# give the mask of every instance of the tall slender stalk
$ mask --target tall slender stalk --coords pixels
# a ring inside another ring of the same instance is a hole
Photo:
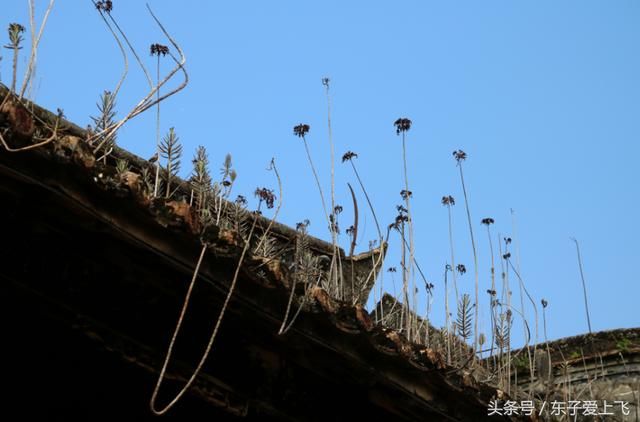
[[[533,354],[530,346],[528,343],[525,345],[529,364],[529,374],[530,380],[529,397],[531,397],[533,393],[533,389],[535,373],[535,366],[538,337],[538,322],[536,319],[535,323],[535,335],[533,345]],[[510,208],[512,228],[512,235],[515,243],[516,263],[517,274],[521,274],[520,259],[520,250],[516,227],[515,211]],[[520,291],[521,312],[524,320],[526,321],[526,311],[524,303],[524,287],[523,283],[519,283]],[[527,327],[523,327],[526,333]],[[537,311],[536,313],[536,317],[537,319]]]
[[[326,77],[321,80],[325,89],[327,104],[327,115],[328,139],[330,148],[331,184],[331,217],[333,221],[330,226],[331,230],[333,253],[331,269],[332,269],[332,274],[338,289],[342,294],[342,299],[344,299],[344,286],[341,281],[342,277],[342,268],[341,260],[338,248],[338,243],[337,218],[335,196],[335,152],[332,134],[331,117],[330,79]]]
[[[372,214],[380,242],[382,243],[383,236],[375,211],[370,198],[361,178],[359,173],[354,163],[353,158],[357,158],[359,156],[357,154],[351,151],[346,152],[342,158],[342,162],[349,161],[360,186],[364,194],[370,210]]]
[[[451,267],[453,268],[452,275],[454,287],[456,298],[456,304],[459,300],[459,295],[457,285],[456,272],[455,270],[456,268],[454,250],[453,227],[452,212],[451,207],[455,205],[455,199],[450,195],[448,196],[442,196],[442,204],[447,207],[448,213],[448,226],[449,240],[451,260]]]
[[[451,354],[450,341],[451,337],[450,328],[450,321],[449,300],[447,276],[449,271],[455,272],[450,265],[446,264],[445,267],[444,277],[445,293],[445,343],[447,360],[447,364],[451,365]]]
[[[582,262],[579,245],[577,239],[573,238],[571,239],[575,242],[576,248],[577,256],[579,267],[582,284],[583,290],[585,309],[588,325],[589,333],[592,334],[592,329],[590,319],[590,315],[588,305],[586,284],[584,275]]]
[[[546,313],[546,307],[548,306],[548,302],[544,299],[542,299],[541,302],[543,310],[543,325],[544,335],[546,347],[548,363],[548,372],[547,376],[549,381],[551,378],[551,373],[552,369],[551,358],[550,348],[547,334]]]
[[[166,55],[169,51],[167,46],[161,45],[156,43],[151,45],[150,50],[152,56],[156,54],[157,58],[156,67],[157,73],[156,86],[158,87],[156,91],[156,154],[160,155],[160,145],[161,141],[160,130],[160,55]],[[153,194],[154,198],[158,196],[159,179],[160,171],[160,166],[159,162],[156,162],[156,168],[154,186],[154,192]]]
[[[478,263],[476,246],[474,238],[473,228],[465,182],[463,172],[462,163],[466,158],[467,156],[465,152],[461,150],[453,151],[453,155],[456,160],[458,165],[465,202],[465,206],[467,215],[473,252],[474,258],[475,291],[475,301],[476,305],[475,309],[474,332],[474,352],[477,351],[478,345],[478,314],[479,284]]]
[[[38,47],[42,37],[44,29],[51,11],[56,0],[50,0],[46,10],[39,29],[36,36],[35,13],[35,4],[34,0],[29,0],[29,8],[31,35],[31,50],[30,55],[19,96],[23,97],[33,78],[35,71]]]
[[[19,50],[22,49],[21,44],[24,39],[22,35],[26,29],[20,24],[16,23],[12,23],[8,25],[9,44],[4,46],[4,47],[13,51],[12,74],[12,80],[10,88],[10,92],[16,93],[17,73]]]
[[[303,139],[303,141],[308,161],[310,165],[320,196],[323,210],[327,223],[331,224],[324,197],[323,191],[314,165],[312,159],[308,145],[305,135],[309,132],[310,127],[306,124],[300,124],[295,126],[293,130],[295,135]]]
[[[413,308],[416,309],[417,305],[417,299],[415,291],[415,281],[413,267],[415,252],[413,221],[411,210],[410,200],[412,193],[409,188],[408,169],[406,155],[406,132],[411,128],[412,122],[407,118],[398,118],[394,123],[397,135],[402,134],[402,151],[405,188],[401,193],[405,203],[408,229],[409,245],[409,266],[403,266],[403,275],[405,280],[403,284],[405,289],[408,289],[409,282],[411,282],[412,295],[413,299]],[[410,311],[410,302],[406,303],[407,309],[407,337],[410,342],[412,338],[411,328],[413,323],[412,319],[412,315]],[[404,223],[403,226],[403,244],[405,239],[404,232]],[[405,290],[405,296],[408,302],[408,295]]]
[[[495,272],[495,266],[493,245],[490,227],[495,222],[493,218],[484,218],[481,222],[487,227],[488,243],[489,241],[491,260],[491,266],[490,270],[491,274],[490,304],[491,320],[491,329],[493,333],[495,329],[495,325],[494,304],[493,306],[494,296],[496,295]],[[490,354],[491,355],[493,351],[493,345],[492,343]]]
[[[157,381],[150,400],[150,409],[156,415],[162,415],[172,408],[189,389],[202,369],[211,351],[227,308],[234,291],[243,262],[250,245],[250,240],[257,224],[261,201],[255,214],[249,235],[249,239],[245,244],[239,257],[237,265],[226,296],[219,314],[217,318],[205,349],[195,369],[185,384],[169,403],[164,408],[156,409],[156,400],[169,363],[172,355],[173,349],[188,307],[189,302],[207,246],[204,243],[195,269],[171,340]]]

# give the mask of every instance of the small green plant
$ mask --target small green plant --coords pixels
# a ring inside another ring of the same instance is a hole
[[[209,206],[212,192],[211,181],[211,177],[209,171],[209,161],[205,146],[198,146],[195,157],[192,161],[193,165],[193,172],[190,181],[192,192],[192,200],[189,202],[194,205],[202,225],[206,225],[212,223],[212,216],[209,210]]]
[[[123,175],[126,172],[130,170],[129,163],[124,159],[117,159],[116,162],[116,173],[119,177]]]
[[[172,188],[171,184],[173,180],[178,178],[178,173],[180,169],[182,152],[182,147],[173,127],[170,128],[168,133],[162,140],[159,147],[160,156],[165,159],[165,165],[163,168],[163,172],[166,191],[164,196],[167,198],[171,198],[175,192]]]
[[[17,75],[17,71],[19,51],[22,47],[21,44],[24,39],[22,35],[26,29],[21,24],[15,23],[10,23],[8,27],[9,44],[4,47],[13,51],[12,79],[11,88],[11,92],[16,92]]]
[[[623,337],[616,342],[616,346],[619,351],[624,353],[628,353],[630,348],[628,347],[632,345],[632,343],[628,338],[624,337]]]
[[[114,118],[116,114],[115,107],[116,104],[114,95],[109,91],[105,90],[100,96],[100,101],[96,104],[100,115],[91,118],[94,124],[93,131],[100,135],[91,142],[97,142],[102,147],[102,154],[98,159],[106,163],[106,158],[111,154],[116,143],[116,133],[106,130],[114,124]]]
[[[471,337],[472,331],[472,320],[473,322],[472,308],[476,306],[471,304],[471,300],[469,295],[464,293],[458,303],[457,314],[457,318],[455,322],[457,333],[465,342]]]

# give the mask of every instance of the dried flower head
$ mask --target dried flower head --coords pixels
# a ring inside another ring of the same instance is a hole
[[[276,197],[276,196],[272,190],[262,187],[264,188],[257,188],[254,193],[257,198],[258,196],[258,198],[260,202],[264,201],[269,209],[273,208]]]
[[[544,299],[542,299],[541,302],[543,308],[546,308],[548,306],[548,302]]]
[[[464,264],[458,264],[456,267],[456,271],[457,269],[458,273],[462,275],[466,273],[466,268]]]
[[[346,229],[346,231],[347,235],[352,236],[355,232],[355,227],[356,226],[352,225],[350,227]]]
[[[459,163],[462,161],[466,160],[467,156],[467,154],[463,151],[459,149],[460,150],[453,151],[453,155],[456,161]]]
[[[150,52],[152,56],[155,55],[160,56],[160,55],[164,56],[169,53],[169,49],[166,45],[162,45],[157,43],[155,43],[150,45]]]
[[[294,126],[293,131],[296,136],[304,138],[305,135],[309,132],[310,126],[307,124],[302,124],[301,122],[301,124]]]
[[[395,128],[396,126],[396,131],[397,135],[398,135],[407,131],[411,128],[412,122],[410,119],[406,118],[398,118],[394,123]]]
[[[512,239],[509,237],[505,237],[504,240],[506,245],[510,244],[511,242],[512,244]]]
[[[488,226],[495,223],[493,218],[485,218],[481,220],[481,223]]]
[[[342,160],[343,163],[354,158],[357,158],[358,156],[357,154],[351,151],[348,151],[343,155]]]
[[[298,222],[296,225],[296,230],[299,232],[306,232],[307,227],[310,225],[310,221],[307,219],[306,219],[301,222]]]
[[[322,77],[322,84],[326,87],[328,87],[330,82],[330,79],[328,77],[324,77],[323,79]]]
[[[449,206],[455,205],[455,199],[450,195],[446,196],[443,196],[441,201],[442,203],[442,205]]]
[[[8,27],[8,32],[11,45],[7,46],[7,48],[18,48],[23,39],[21,35],[25,30],[24,26],[18,23],[10,23]]]
[[[338,215],[338,214],[342,213],[343,209],[344,208],[340,205],[336,205],[334,208],[334,214]]]
[[[412,197],[412,191],[404,190],[403,189],[400,193],[401,197],[405,200]]]
[[[397,268],[395,267],[389,267],[387,271],[391,273],[395,273],[397,272]]]
[[[394,224],[393,223],[393,228],[398,229],[403,223],[407,223],[408,221],[408,216],[403,214],[398,214],[400,215],[396,216]]]
[[[238,195],[235,200],[235,203],[239,206],[246,206],[248,202],[246,198],[242,195]]]
[[[507,252],[507,253],[503,255],[503,259],[507,260],[511,257],[511,253],[509,252]]]
[[[95,3],[96,9],[109,13],[111,12],[113,8],[113,4],[111,0],[101,0]]]
[[[492,296],[496,296],[497,294],[496,290],[493,290],[490,289],[486,290],[487,293]]]

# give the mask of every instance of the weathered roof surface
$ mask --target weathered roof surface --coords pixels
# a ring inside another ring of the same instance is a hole
[[[11,153],[0,147],[0,221],[5,262],[0,268],[3,297],[10,297],[16,311],[28,309],[28,314],[49,319],[61,334],[70,330],[84,335],[100,350],[108,350],[129,365],[155,375],[159,370],[188,283],[201,247],[198,223],[187,203],[142,197],[135,177],[119,177],[112,166],[98,163],[84,141],[85,131],[66,121],[53,142],[29,151]],[[369,417],[390,420],[486,420],[488,400],[500,394],[495,388],[476,382],[470,375],[446,366],[441,356],[431,349],[411,344],[395,331],[374,325],[363,307],[333,300],[321,287],[308,288],[308,300],[291,330],[283,336],[277,335],[285,311],[291,285],[286,259],[282,262],[251,256],[244,261],[238,285],[210,359],[191,391],[191,396],[224,411],[228,418],[241,417],[258,420],[338,420]],[[184,382],[198,359],[227,292],[242,247],[232,232],[212,230],[206,239],[209,244],[185,327],[178,340],[176,363],[169,369],[170,389]],[[17,122],[24,128],[32,117],[51,122],[55,117],[35,105],[30,113],[22,113],[19,123],[7,108],[0,113],[0,127],[11,146],[30,145],[33,140],[18,133]],[[128,160],[134,174],[149,163],[119,148],[112,155]],[[273,233],[285,243],[295,237],[295,230],[276,223]],[[332,246],[315,238],[310,245],[319,254],[330,254]],[[370,259],[359,257],[353,262],[367,272]],[[33,328],[33,321],[16,320],[16,327]],[[261,218],[261,228],[270,222]],[[65,349],[65,343],[51,346]],[[0,86],[0,99],[6,90]]]

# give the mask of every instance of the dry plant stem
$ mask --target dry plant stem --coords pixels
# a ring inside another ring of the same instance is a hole
[[[446,338],[445,340],[446,342],[447,364],[451,364],[450,336],[450,326],[449,307],[448,286],[447,277],[449,269],[448,264],[445,267],[444,279],[445,291],[445,322],[446,332],[445,330]]]
[[[406,242],[404,242],[405,236],[405,223],[403,222],[401,226],[401,239],[403,240],[401,258],[401,263],[403,274],[403,298],[404,308],[403,306],[405,334],[408,340],[412,341],[410,336],[411,330],[410,305],[408,291],[409,286],[408,285],[409,281],[407,272],[406,245],[405,247]]]
[[[476,303],[474,319],[474,351],[478,349],[478,310],[479,306],[477,306],[479,297],[479,283],[477,251],[474,238],[473,229],[466,187],[463,174],[462,163],[458,161],[458,164],[465,201],[465,206],[467,215],[474,258],[475,293],[475,303]]]
[[[535,329],[535,336],[533,344],[533,356],[530,348],[527,344],[527,355],[529,363],[529,374],[530,380],[529,397],[531,397],[533,390],[535,371],[535,357],[538,339],[538,325],[536,320]],[[516,266],[518,275],[521,271],[520,264],[520,252],[518,239],[516,233],[515,214],[513,209],[510,209],[512,220],[512,234],[516,249]],[[526,320],[526,311],[524,303],[523,284],[519,283],[521,310],[523,316]]]
[[[128,38],[117,22],[109,12],[109,18],[120,34],[130,50],[144,74],[150,89],[153,89],[153,84],[152,79],[149,73],[136,51],[133,47]],[[97,4],[92,0],[93,4]]]
[[[407,271],[407,285],[411,279],[411,286],[413,294],[413,305],[415,310],[417,307],[417,300],[415,292],[415,274],[413,268],[415,253],[413,221],[410,204],[410,196],[406,154],[406,132],[402,131],[402,138],[403,162],[406,195],[405,196],[405,203],[407,211],[409,235],[409,251],[410,265]],[[407,338],[411,341],[410,331],[407,331]],[[407,302],[407,309],[409,309],[409,302]],[[408,322],[408,327],[410,327],[411,321]],[[403,241],[405,238],[403,232]],[[407,316],[410,317],[410,312]]]
[[[350,183],[347,183],[352,199],[354,210],[354,222],[353,227],[352,240],[350,245],[349,256],[352,257],[355,250],[357,237],[358,233],[359,219],[359,215],[358,204],[356,198],[355,193]],[[351,267],[352,271],[352,279],[353,277],[353,261]]]
[[[45,139],[38,143],[15,149],[10,147],[6,142],[3,136],[0,133],[0,141],[6,150],[10,152],[20,152],[30,150],[41,147],[55,140],[57,136],[57,133],[59,125],[59,119],[57,119],[55,126],[52,131],[51,137]]]
[[[450,249],[451,259],[452,265],[451,263],[453,281],[456,298],[456,304],[459,300],[459,295],[457,285],[456,272],[456,268],[454,250],[453,230],[451,206],[449,203],[447,206],[448,210],[449,236]]]
[[[161,81],[159,85],[151,89],[151,90],[125,117],[111,127],[93,135],[94,136],[88,140],[91,141],[100,136],[103,135],[107,138],[114,133],[128,121],[146,111],[157,103],[157,101],[162,101],[182,90],[188,84],[188,75],[183,65],[185,61],[183,57],[180,61],[170,53],[169,54],[176,64],[177,66]],[[156,100],[151,99],[157,90],[167,82],[178,70],[182,71],[185,79],[182,84],[168,93],[161,96]],[[101,143],[93,149],[97,151],[104,145]]]
[[[358,232],[359,217],[358,206],[355,194],[353,189],[351,185],[347,183],[352,199],[353,206],[354,212],[354,222],[352,226],[353,230],[351,234],[351,241],[349,253],[349,258],[353,257],[356,245],[356,241]],[[354,263],[353,259],[351,259],[350,271],[351,287],[352,300],[355,304],[355,293],[354,277],[355,279]],[[376,323],[378,320],[377,311],[377,307],[374,307]],[[375,266],[375,259],[374,264]]]
[[[546,313],[546,307],[543,307],[543,325],[544,335],[546,347],[548,363],[548,372],[547,376],[549,381],[551,379],[552,367],[550,348],[548,339],[547,334]]]
[[[493,246],[490,228],[490,225],[487,224],[487,231],[491,257],[491,289],[494,293],[496,291],[495,278],[495,266]],[[490,295],[491,327],[492,333],[494,333],[495,327],[495,316],[493,303],[494,299],[494,295]],[[490,350],[490,357],[493,352],[493,341]]]
[[[585,278],[584,277],[582,261],[580,251],[579,244],[576,238],[571,238],[575,242],[576,248],[577,256],[579,267],[582,284],[584,297],[585,309],[587,318],[589,333],[592,333],[589,310],[588,308],[587,293]]]
[[[42,37],[44,29],[51,11],[56,0],[50,0],[50,1],[46,10],[40,27],[37,36],[35,34],[35,7],[34,0],[29,0],[31,36],[32,36],[31,51],[29,60],[23,81],[19,96],[22,99],[27,88],[31,82],[35,67],[38,47]]]
[[[122,74],[112,94],[115,99],[128,73],[129,66],[128,65],[128,58],[124,46],[108,21],[105,17],[103,12],[100,8],[96,8],[105,24],[114,38],[121,52],[123,59],[124,65],[124,69]],[[95,5],[96,3],[92,1]]]
[[[17,80],[17,69],[18,63],[19,47],[14,45],[13,50],[13,56],[12,75],[11,92],[15,92]]]
[[[188,75],[184,66],[186,59],[182,50],[153,13],[149,5],[147,3],[147,9],[157,24],[170,42],[179,53],[180,61],[171,53],[168,54],[174,61],[176,65],[164,78],[159,84],[152,88],[148,94],[122,119],[111,127],[93,135],[88,141],[92,141],[98,137],[104,135],[106,139],[114,133],[128,121],[152,107],[158,102],[164,100],[182,90],[187,85],[189,80]],[[184,81],[177,87],[162,95],[154,101],[153,97],[159,89],[171,79],[179,71],[183,72]],[[93,149],[95,153],[103,146],[104,140]]]
[[[282,330],[282,326],[278,333],[280,335],[286,334],[290,330],[294,323],[297,319],[306,301],[307,295],[306,297],[307,292],[305,292],[305,297],[304,295],[301,301],[296,312],[287,326]],[[316,281],[315,286],[319,286],[321,279],[321,274]],[[285,317],[286,322],[286,316],[289,312],[289,309],[287,309]],[[291,303],[291,297],[289,301]],[[293,295],[293,289],[292,292]],[[284,326],[284,321],[283,324]]]
[[[303,142],[309,163],[311,167],[314,178],[316,182],[321,199],[321,201],[326,220],[333,238],[335,235],[332,222],[329,216],[326,205],[322,188],[314,165],[311,156],[306,137],[302,135]],[[334,247],[334,254],[333,254],[329,270],[330,277],[332,278],[336,275],[335,279],[337,283],[337,261],[336,263],[337,254]],[[333,216],[333,210],[332,213]]]
[[[338,219],[335,210],[335,156],[334,145],[332,136],[331,115],[331,98],[329,90],[329,82],[327,78],[325,83],[323,80],[327,101],[327,113],[328,137],[330,148],[331,172],[331,213],[334,219],[334,223]],[[339,267],[334,270],[340,273],[335,275],[335,283],[341,283],[338,276],[342,274],[341,265],[341,258],[338,250],[337,237],[337,233],[332,226],[331,228],[333,252],[335,258],[337,257]],[[344,286],[342,286],[343,292],[342,297],[344,300]]]
[[[283,195],[282,182],[276,166],[275,158],[272,158],[268,170],[273,170],[275,175],[277,179],[278,187],[279,192],[278,201],[274,214],[267,227],[254,250],[254,253],[259,250],[260,247],[267,237],[269,232],[276,220],[282,206],[283,199]]]
[[[160,94],[160,89],[159,85],[160,79],[160,53],[157,53],[157,84],[158,88],[156,94],[156,155],[158,158],[160,155],[160,100],[159,102]],[[160,160],[158,159],[155,164],[156,170],[155,174],[154,189],[154,198],[157,197],[158,188],[159,182],[160,164]]]
[[[349,160],[355,175],[362,190],[365,196],[368,205],[373,217],[380,242],[380,247],[384,249],[384,245],[382,233],[374,208],[357,169],[354,164],[353,159]],[[384,259],[384,253],[381,254],[370,272],[365,281],[365,285],[369,282],[370,278],[374,276],[377,268],[382,268],[383,263]],[[381,293],[380,297],[382,298],[382,283],[381,286]],[[382,249],[381,252],[385,252]],[[387,237],[388,239],[388,232]]]
[[[355,175],[364,194],[373,217],[376,226],[377,232],[381,242],[383,237],[382,233],[375,211],[369,196],[366,190],[359,174],[353,162],[353,160],[349,160]]]
[[[150,402],[150,408],[153,413],[157,415],[162,415],[172,408],[186,392],[193,383],[200,372],[211,350],[227,307],[234,291],[240,270],[246,254],[249,248],[250,242],[246,241],[237,265],[235,271],[229,290],[218,317],[206,348],[198,364],[190,377],[186,383],[171,401],[162,409],[156,409],[156,401],[168,364],[170,360],[175,342],[185,316],[189,301],[207,246],[203,245],[190,285],[173,335],[168,350],[157,382],[154,388]],[[258,220],[258,213],[255,213],[254,220],[249,235],[249,240],[251,239]]]
[[[507,262],[510,267],[517,277],[521,287],[524,291],[525,293],[532,305],[534,310],[534,316],[536,324],[536,334],[537,332],[537,325],[538,317],[537,306],[531,295],[530,295],[522,278],[519,273],[513,265],[510,259],[507,259]]]
[[[287,306],[283,320],[281,325],[278,331],[278,335],[281,335],[285,333],[285,330],[289,315],[292,303],[295,292],[295,288],[297,283],[297,276],[294,276],[292,285],[291,290],[288,301]]]
[[[330,225],[331,223],[325,202],[324,196],[320,182],[314,165],[311,156],[307,141],[304,135],[302,137],[305,149],[309,163],[311,167],[314,178],[316,182],[321,199],[324,214],[328,224]]]
[[[521,312],[512,306],[508,306],[507,308],[510,309],[520,315],[523,320],[523,325],[525,330],[524,335],[525,333],[525,345],[530,344],[531,338],[531,331],[528,323]],[[512,357],[511,360],[518,358],[522,352],[520,349],[517,354]],[[499,366],[503,372],[505,368],[506,368],[508,364],[506,363]],[[496,370],[494,370],[494,375],[496,374]]]

